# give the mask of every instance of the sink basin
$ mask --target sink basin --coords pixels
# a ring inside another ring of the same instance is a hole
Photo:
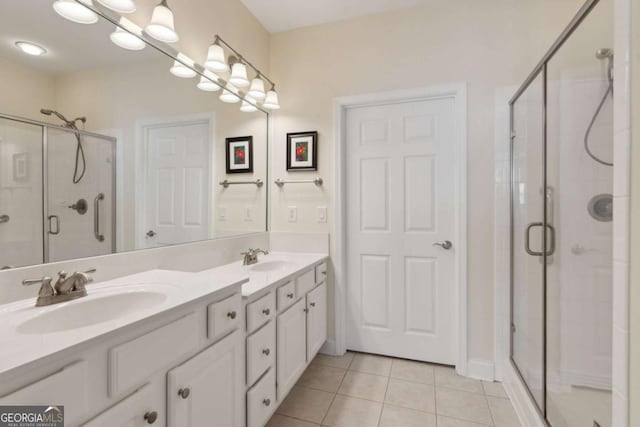
[[[148,290],[134,290],[94,297],[91,296],[75,300],[68,303],[62,303],[60,307],[47,311],[21,323],[17,328],[18,332],[24,334],[39,334],[56,332],[75,329],[108,321],[142,310],[149,309],[162,303],[168,298],[165,293]]]
[[[288,261],[278,260],[269,261],[261,262],[250,267],[251,270],[259,272],[267,272],[283,270],[289,268],[296,266],[294,263]]]

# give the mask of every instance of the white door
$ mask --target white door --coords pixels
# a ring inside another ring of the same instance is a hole
[[[160,125],[147,128],[145,135],[145,152],[147,164],[145,196],[145,224],[142,230],[138,231],[148,247],[159,246],[208,239],[211,235],[209,214],[210,206],[210,159],[211,155],[210,128],[208,120],[193,123]]]
[[[295,304],[277,317],[277,382],[278,386],[277,390],[278,400],[281,401],[287,394],[296,382],[306,367],[306,304],[305,299],[301,299]]]
[[[457,250],[456,209],[456,171],[459,166],[455,153],[454,98],[441,98],[347,109],[346,115],[347,189],[347,284],[348,294],[347,347],[353,350],[455,365],[457,348],[455,255]],[[435,245],[449,240],[453,246],[449,249]]]
[[[188,361],[168,372],[167,377],[167,409],[168,427],[197,427],[213,425],[223,427],[240,427],[244,423],[243,414],[244,388],[243,337],[240,331],[235,331],[221,341],[211,346]]]
[[[307,361],[312,360],[325,342],[327,335],[327,316],[326,293],[326,283],[323,283],[307,294],[306,298],[307,304]]]

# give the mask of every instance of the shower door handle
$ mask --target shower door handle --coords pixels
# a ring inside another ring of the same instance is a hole
[[[550,232],[549,237],[550,237],[548,241],[549,243],[546,254],[541,251],[533,251],[530,246],[530,233],[532,228],[537,227],[543,227],[545,223],[541,222],[533,222],[528,224],[525,230],[525,250],[529,255],[536,256],[544,256],[542,255],[550,256],[555,253],[555,228],[550,224],[545,225]]]
[[[52,235],[58,235],[60,232],[60,221],[58,216],[56,215],[49,215],[48,218],[49,224],[49,228],[48,233]],[[52,220],[55,219],[55,232],[52,226],[53,224]]]
[[[100,232],[100,201],[104,200],[104,193],[99,193],[94,200],[94,235],[96,239],[100,242],[104,242],[104,236]]]
[[[6,223],[10,221],[10,216],[5,214],[6,215],[0,215],[0,224]]]

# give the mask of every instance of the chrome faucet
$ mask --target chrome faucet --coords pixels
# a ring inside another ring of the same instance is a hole
[[[22,284],[27,286],[39,283],[42,284],[38,293],[38,297],[36,303],[36,307],[46,306],[87,296],[87,293],[85,285],[94,280],[88,275],[96,272],[95,268],[84,272],[75,272],[69,276],[64,271],[58,272],[58,278],[53,286],[51,277],[44,277],[41,279],[31,279],[23,280]]]
[[[267,256],[269,252],[265,250],[259,249],[260,248],[256,249],[249,248],[247,252],[242,252],[241,255],[244,255],[243,265],[250,265],[254,264],[258,262],[258,254],[261,253]]]

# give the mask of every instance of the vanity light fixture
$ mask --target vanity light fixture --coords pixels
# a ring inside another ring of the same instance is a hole
[[[222,102],[229,103],[236,103],[240,101],[239,95],[237,95],[238,91],[236,87],[229,83],[226,86],[219,98]]]
[[[106,7],[116,12],[121,13],[131,13],[136,11],[136,6],[133,0],[96,0],[101,4]]]
[[[202,75],[197,86],[200,90],[211,92],[220,91],[221,87],[213,81],[218,81],[218,76],[211,72],[205,69],[203,77]]]
[[[229,78],[230,83],[237,87],[242,88],[249,87],[250,83],[247,76],[247,68],[245,64],[241,60],[233,64],[230,79]]]
[[[111,41],[119,47],[129,50],[142,50],[146,45],[144,41],[137,35],[142,35],[142,30],[132,22],[122,16],[119,21],[119,26],[116,26],[116,29],[110,36]]]
[[[252,80],[248,95],[253,98],[257,100],[263,100],[266,96],[264,86],[264,81],[258,76]]]
[[[72,0],[56,0],[53,4],[54,11],[64,18],[76,23],[85,24],[92,24],[98,21],[98,15],[92,10],[88,8],[93,6],[92,0],[78,0],[79,2]]]
[[[43,55],[48,52],[46,49],[36,44],[24,41],[18,41],[14,43],[16,47],[26,54],[33,56],[39,56]]]
[[[145,32],[149,34],[152,37],[162,42],[169,43],[174,43],[178,41],[179,37],[175,30],[174,19],[174,15],[167,3],[167,0],[162,0],[154,9],[150,23],[145,28]]]
[[[243,112],[254,112],[258,110],[256,106],[254,105],[256,101],[251,97],[249,96],[245,96],[240,109]]]
[[[216,39],[213,44],[210,45],[208,51],[207,58],[204,64],[204,67],[211,71],[216,72],[228,72],[229,68],[226,62],[224,50],[220,45],[218,36],[216,36]]]
[[[274,110],[280,109],[278,94],[275,90],[275,85],[272,85],[272,89],[267,92],[266,97],[263,104],[263,107],[267,109]]]
[[[170,72],[177,77],[184,78],[191,78],[195,77],[197,73],[193,69],[189,67],[190,66],[193,67],[194,63],[191,59],[180,53],[178,53],[177,58],[170,69]],[[187,66],[184,64],[188,64],[189,66]]]

